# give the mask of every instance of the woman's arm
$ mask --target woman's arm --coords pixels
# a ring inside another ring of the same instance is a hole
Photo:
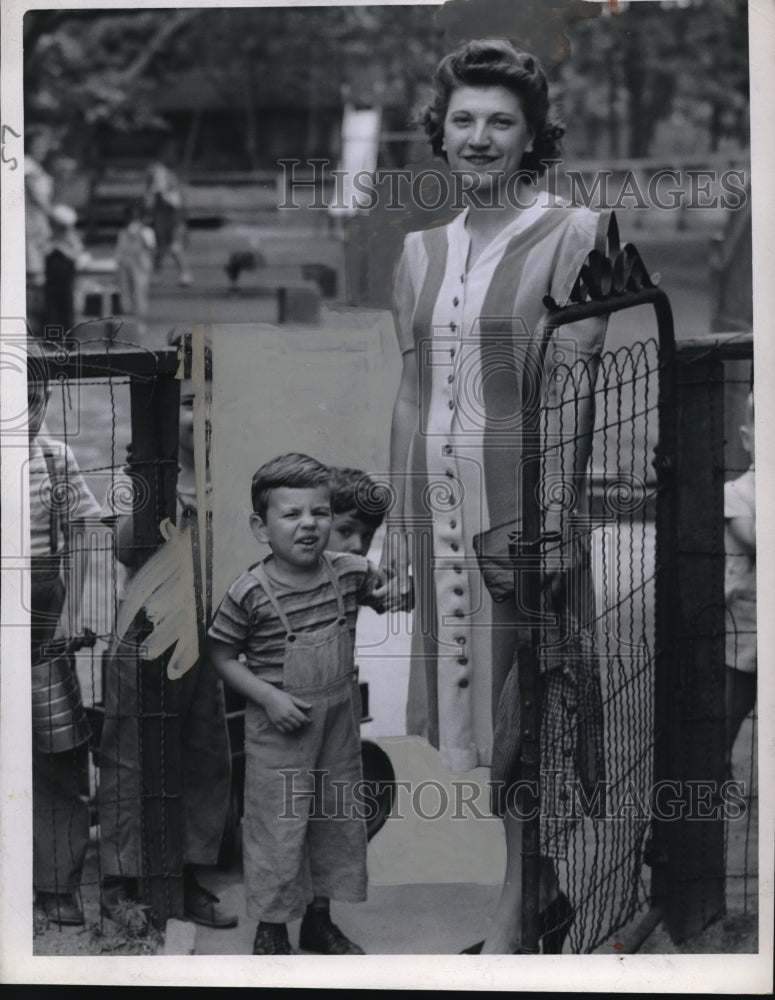
[[[411,588],[405,518],[406,499],[408,486],[407,467],[410,448],[418,418],[418,384],[416,354],[412,349],[403,354],[402,375],[393,409],[390,445],[390,478],[396,499],[394,507],[387,515],[385,540],[382,557],[382,565],[398,583],[399,603],[405,608]]]
[[[282,690],[255,676],[247,666],[237,658],[237,652],[231,645],[208,637],[207,642],[207,654],[216,671],[226,684],[246,698],[263,707],[274,726],[281,732],[290,732],[309,722],[308,710],[312,707],[309,703]]]

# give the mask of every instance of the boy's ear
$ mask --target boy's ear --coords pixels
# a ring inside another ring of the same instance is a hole
[[[257,541],[263,544],[268,544],[268,539],[264,522],[260,515],[254,512],[250,516],[249,521],[250,529]]]
[[[752,444],[752,435],[751,428],[745,424],[739,428],[739,432],[742,445],[745,450],[750,453]]]

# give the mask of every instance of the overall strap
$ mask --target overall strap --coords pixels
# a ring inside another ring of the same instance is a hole
[[[291,635],[293,631],[289,621],[278,600],[273,588],[270,584],[262,562],[252,571],[263,589],[271,605],[281,621],[287,633]]]
[[[345,606],[343,597],[337,576],[326,552],[322,554],[322,561],[330,582],[334,591],[336,598],[339,618],[345,617]]]

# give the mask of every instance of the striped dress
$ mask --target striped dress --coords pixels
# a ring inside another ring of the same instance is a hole
[[[417,352],[419,417],[408,459],[404,520],[414,550],[415,614],[406,732],[423,735],[438,749],[447,768],[456,773],[491,763],[493,755],[493,706],[494,606],[478,570],[473,544],[475,535],[518,518],[522,366],[526,341],[542,331],[545,294],[565,303],[580,266],[594,244],[598,215],[586,209],[538,205],[525,209],[501,231],[468,268],[469,241],[465,211],[446,226],[408,234],[396,277],[394,306],[401,350]],[[601,350],[606,322],[593,320],[562,328],[557,363],[595,357]],[[555,382],[536,373],[536,390],[547,384],[550,402]]]

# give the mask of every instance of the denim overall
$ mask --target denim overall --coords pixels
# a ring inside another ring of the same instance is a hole
[[[246,766],[243,847],[248,915],[258,920],[286,923],[301,916],[314,895],[358,903],[366,898],[366,827],[358,797],[362,773],[359,728],[359,693],[353,659],[353,649],[341,591],[333,569],[324,554],[323,563],[336,596],[339,618],[332,624],[314,631],[294,633],[261,564],[253,572],[287,632],[283,668],[283,689],[311,704],[310,721],[290,733],[278,732],[262,707],[248,700],[246,715]]]

